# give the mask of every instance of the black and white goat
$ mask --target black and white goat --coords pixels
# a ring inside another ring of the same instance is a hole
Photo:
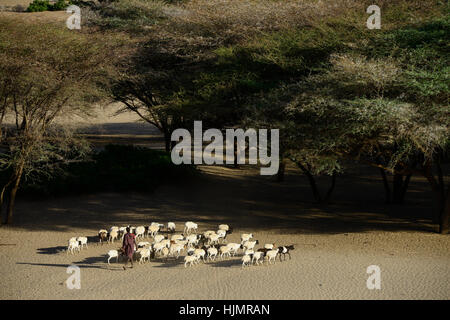
[[[285,261],[286,259],[286,254],[288,254],[290,259],[291,259],[290,250],[294,250],[294,245],[291,245],[287,246],[282,246],[278,247],[279,257],[280,257],[280,261],[282,261],[281,258],[281,254],[283,254],[284,258]]]

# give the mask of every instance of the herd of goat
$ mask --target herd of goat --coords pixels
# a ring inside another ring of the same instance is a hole
[[[232,233],[232,228],[225,224],[220,224],[217,231],[210,230],[197,234],[198,226],[195,222],[187,221],[182,234],[176,234],[176,223],[170,222],[165,225],[158,223],[153,223],[149,226],[129,227],[131,233],[135,234],[137,247],[135,251],[135,259],[142,263],[156,257],[163,258],[173,257],[178,259],[183,251],[187,252],[184,258],[184,267],[191,266],[200,262],[213,261],[217,258],[223,259],[227,257],[235,256],[238,251],[243,250],[242,267],[263,264],[264,260],[269,264],[275,263],[277,255],[282,262],[282,255],[286,261],[286,254],[291,259],[290,251],[294,249],[294,245],[280,246],[276,247],[274,243],[265,245],[261,248],[255,249],[259,242],[253,239],[253,233],[240,234],[241,243],[227,243],[226,236]],[[116,240],[122,239],[127,232],[127,227],[112,226],[109,231],[103,229],[98,231],[98,241],[101,245],[105,242],[112,243]],[[74,237],[69,240],[67,253],[80,252],[83,247],[87,247],[88,237]],[[116,263],[123,252],[122,248],[117,250],[108,250],[108,265],[112,258],[116,258]],[[161,233],[165,228],[167,232],[166,236]],[[153,238],[151,242],[147,241],[147,238]]]

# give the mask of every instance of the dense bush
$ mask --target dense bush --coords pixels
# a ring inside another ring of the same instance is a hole
[[[36,12],[47,11],[49,8],[50,4],[48,0],[34,0],[29,6],[27,9],[28,12]]]
[[[52,11],[63,10],[72,2],[70,1],[62,0],[58,0],[58,1],[54,3],[50,3],[50,1],[48,0],[34,0],[29,6],[27,9],[28,12],[33,12]]]
[[[152,191],[160,185],[164,183],[180,181],[197,173],[193,166],[176,166],[171,162],[170,155],[166,152],[139,147],[116,145],[107,145],[105,149],[94,154],[91,161],[75,162],[68,164],[57,174],[51,177],[43,176],[32,183],[25,183],[20,192],[30,196],[57,196],[83,193],[106,192],[121,192],[134,191],[145,192]]]

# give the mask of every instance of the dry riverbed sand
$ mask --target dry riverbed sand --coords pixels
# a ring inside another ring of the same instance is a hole
[[[420,230],[419,226],[426,228],[427,224],[413,223],[400,219],[396,220],[381,214],[366,213],[338,214],[325,210],[301,209],[286,198],[287,190],[280,187],[274,190],[274,181],[258,175],[258,169],[232,169],[216,167],[203,168],[205,176],[201,182],[190,186],[163,186],[152,195],[132,194],[102,194],[33,201],[22,201],[17,204],[16,227],[0,228],[0,299],[277,299],[450,299],[450,237]],[[241,255],[184,269],[182,259],[165,261],[155,260],[125,271],[113,259],[110,267],[106,262],[106,251],[119,247],[119,243],[100,245],[91,242],[88,249],[74,255],[66,255],[65,246],[69,237],[84,235],[94,236],[99,229],[129,223],[136,225],[157,221],[175,221],[181,233],[183,221],[197,221],[201,231],[216,228],[219,223],[228,223],[236,228],[228,241],[238,241],[240,232],[253,232],[260,243],[297,244],[291,259],[270,265],[241,268]],[[69,290],[64,282],[70,276],[65,272],[71,263],[81,267],[81,290]],[[365,272],[369,265],[378,265],[381,269],[381,290],[370,290],[365,286],[369,275]],[[264,201],[272,201],[271,197],[279,197],[274,207]],[[292,176],[288,182],[294,186],[298,177]],[[365,224],[359,225],[364,214]]]

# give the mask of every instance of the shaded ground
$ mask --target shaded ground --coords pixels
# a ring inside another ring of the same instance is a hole
[[[225,222],[245,228],[276,229],[284,232],[319,233],[336,233],[359,232],[378,230],[385,231],[418,231],[433,232],[437,227],[431,224],[431,199],[426,182],[418,178],[413,178],[407,196],[405,205],[384,205],[383,187],[375,169],[364,168],[338,178],[333,201],[328,205],[319,206],[313,201],[307,180],[295,168],[289,167],[285,182],[281,183],[274,181],[273,177],[260,176],[257,168],[244,166],[239,169],[203,166],[201,170],[204,174],[196,181],[191,181],[179,186],[163,186],[154,194],[101,194],[31,201],[17,203],[15,219],[17,227],[26,230],[49,230],[62,231],[72,228],[90,228],[96,230],[103,226],[125,224],[131,221],[135,224],[145,224],[153,220],[181,222],[188,220],[194,220],[207,225]],[[328,181],[325,177],[320,183],[325,186]],[[38,216],[39,223],[35,224]]]

